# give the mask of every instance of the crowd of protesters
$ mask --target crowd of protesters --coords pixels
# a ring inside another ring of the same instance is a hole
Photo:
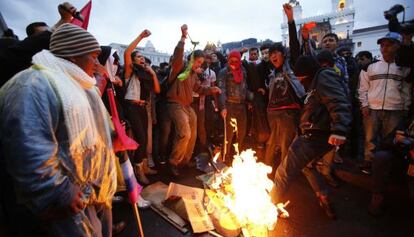
[[[144,30],[131,42],[122,56],[109,46],[100,46],[95,37],[85,30],[69,23],[76,8],[65,2],[66,11],[59,8],[61,19],[51,28],[44,22],[33,22],[26,27],[27,37],[21,41],[8,29],[0,40],[0,79],[1,197],[2,211],[12,234],[19,236],[29,235],[76,236],[111,236],[119,226],[112,224],[111,206],[120,183],[119,175],[133,174],[127,185],[149,185],[148,176],[157,174],[161,166],[166,166],[171,177],[184,176],[183,167],[194,167],[194,157],[220,146],[223,161],[230,166],[235,153],[232,143],[238,143],[241,150],[252,146],[265,150],[258,160],[272,167],[271,179],[276,183],[271,193],[274,203],[280,203],[293,180],[303,172],[309,182],[323,210],[329,218],[336,218],[335,208],[329,197],[328,186],[339,187],[333,172],[333,163],[341,164],[346,159],[360,164],[361,172],[373,179],[372,199],[368,209],[372,215],[381,215],[384,210],[384,195],[391,176],[403,177],[408,167],[410,151],[414,145],[414,128],[412,108],[413,52],[412,32],[403,31],[396,17],[390,19],[390,32],[377,40],[382,56],[375,60],[369,51],[361,51],[354,58],[351,48],[339,46],[340,40],[334,32],[324,35],[318,50],[310,37],[308,28],[296,29],[292,7],[288,4],[283,5],[289,28],[289,48],[277,43],[256,48],[233,50],[226,55],[214,49],[194,50],[185,56],[184,48],[188,34],[187,24],[181,27],[181,36],[168,63],[154,65],[136,49],[141,40],[151,36],[150,30]],[[127,134],[140,145],[135,150],[115,153],[113,125],[109,116],[111,98],[107,89],[113,89],[120,119]],[[129,200],[143,209],[151,204],[136,193]],[[231,118],[237,118],[237,136],[234,136]],[[15,228],[22,222],[27,224],[26,228]],[[242,59],[242,54],[249,54],[247,59]],[[124,65],[120,64],[120,57],[124,58]]]

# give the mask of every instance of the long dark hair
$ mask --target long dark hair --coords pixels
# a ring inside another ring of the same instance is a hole
[[[135,75],[140,79],[146,78],[146,75],[147,77],[149,73],[146,71],[143,65],[136,64],[134,61],[134,59],[138,53],[139,54],[141,53],[138,51],[133,51],[131,54],[132,63],[132,67],[134,75]]]

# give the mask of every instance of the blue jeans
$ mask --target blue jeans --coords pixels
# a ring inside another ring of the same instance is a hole
[[[291,183],[297,176],[301,174],[304,167],[310,162],[321,157],[333,148],[327,141],[328,141],[329,134],[315,134],[315,133],[311,135],[301,135],[296,137],[289,148],[288,154],[286,158],[282,160],[282,162],[277,169],[274,179],[275,184],[271,192],[272,200],[275,203],[279,203],[282,199],[284,194],[285,194]],[[311,186],[314,187],[314,186],[311,182]]]
[[[365,139],[365,146],[364,159],[367,161],[372,161],[373,159],[376,148],[379,143],[380,139],[386,138],[392,134],[400,123],[404,121],[404,111],[378,110],[374,110],[370,109],[369,117],[364,117]]]
[[[184,106],[180,104],[176,103],[168,103],[168,110],[170,117],[175,129],[175,134],[173,142],[173,145],[169,161],[171,165],[175,166],[184,165],[189,162],[192,156],[193,151],[195,144],[197,136],[197,119],[196,114],[193,109],[189,106]]]

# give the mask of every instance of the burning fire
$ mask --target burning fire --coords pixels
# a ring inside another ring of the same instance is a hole
[[[274,184],[268,177],[272,170],[272,168],[258,161],[254,151],[251,149],[246,150],[239,153],[238,144],[234,144],[236,153],[233,160],[232,166],[223,170],[215,175],[215,179],[211,186],[216,193],[216,195],[222,199],[225,205],[235,216],[237,220],[237,224],[242,227],[244,236],[267,236],[268,230],[273,230],[276,224],[278,215],[278,208],[271,202],[270,191]],[[231,123],[237,133],[237,121],[232,118]],[[218,159],[217,153],[213,160],[215,163]]]
[[[231,183],[234,193],[232,198],[225,200],[230,210],[236,215],[239,222],[242,226],[247,226],[252,225],[259,228],[266,227],[265,230],[272,230],[275,226],[278,214],[276,206],[271,201],[269,193],[273,185],[273,181],[269,180],[267,175],[271,172],[271,167],[267,166],[262,163],[258,163],[253,150],[249,149],[234,157],[233,163],[228,172],[231,173],[232,178]]]
[[[246,150],[239,153],[238,144],[234,144],[235,152],[231,167],[227,167],[220,170],[216,167],[219,160],[220,153],[216,153],[213,159],[213,165],[216,171],[205,183],[209,188],[206,192],[205,206],[207,211],[212,217],[213,223],[219,222],[219,224],[214,224],[218,232],[225,236],[238,236],[242,230],[244,237],[254,236],[259,237],[264,237],[268,236],[268,231],[274,229],[277,222],[278,216],[285,218],[289,217],[289,213],[285,209],[289,202],[285,203],[273,204],[271,200],[270,192],[274,184],[267,176],[273,171],[271,167],[257,161],[255,151],[251,149]],[[237,119],[231,118],[230,123],[233,127],[233,133],[237,134]],[[228,141],[224,141],[224,146],[227,142]]]

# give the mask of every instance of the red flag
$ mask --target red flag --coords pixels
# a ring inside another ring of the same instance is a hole
[[[92,0],[90,0],[80,11],[80,13],[83,17],[84,18],[83,22],[75,18],[72,19],[71,23],[75,25],[79,26],[86,30],[87,30],[89,21],[90,14],[92,6]]]

